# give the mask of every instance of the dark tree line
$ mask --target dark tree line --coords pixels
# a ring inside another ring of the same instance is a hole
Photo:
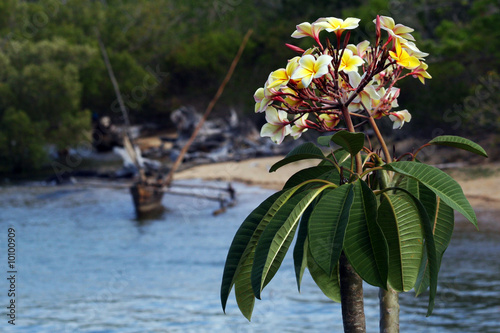
[[[0,4],[0,171],[27,170],[42,166],[49,144],[62,150],[89,138],[91,117],[107,115],[120,122],[115,96],[98,47],[96,31],[100,31],[133,122],[137,123],[150,121],[165,127],[170,126],[169,113],[181,105],[190,104],[202,109],[214,94],[247,30],[251,28],[255,31],[232,79],[216,109],[222,112],[230,106],[250,115],[253,111],[253,92],[264,83],[270,71],[284,66],[292,51],[284,47],[284,43],[305,43],[290,37],[296,24],[326,16],[359,17],[368,36],[373,28],[372,21],[377,14],[392,16],[397,21],[414,28],[422,50],[428,52],[429,71],[433,78],[427,81],[423,91],[416,80],[410,80],[402,86],[401,104],[412,111],[413,118],[406,128],[411,132],[429,136],[438,130],[453,134],[493,132],[498,129],[500,118],[497,105],[500,99],[500,78],[498,74],[500,58],[500,31],[495,24],[500,21],[500,3],[493,0],[464,1],[452,0],[389,1],[385,0],[346,1],[244,0],[179,1],[175,0],[52,0],[30,1],[3,0]]]

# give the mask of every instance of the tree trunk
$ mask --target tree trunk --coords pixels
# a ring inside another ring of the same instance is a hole
[[[389,287],[387,291],[381,288],[380,288],[379,292],[380,312],[380,333],[399,333],[399,313],[400,309],[398,299],[398,294],[396,291]]]
[[[348,261],[344,253],[342,252],[339,263],[340,286],[341,290],[341,296],[342,312],[344,331],[346,333],[366,333],[366,327],[363,300],[363,290],[362,283],[363,281],[355,271]]]

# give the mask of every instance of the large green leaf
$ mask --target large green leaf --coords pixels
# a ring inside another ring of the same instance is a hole
[[[421,185],[420,198],[428,213],[432,227],[436,249],[437,265],[438,272],[443,255],[451,240],[454,226],[454,211],[432,192]],[[419,271],[419,275],[415,286],[416,296],[426,291],[430,284],[430,273],[427,253],[425,252],[421,266]]]
[[[307,231],[308,233],[308,222],[312,211],[315,205],[317,198],[316,198],[315,202],[311,203],[302,216],[297,234],[297,238],[293,252],[294,266],[298,290],[300,293],[300,288],[303,275],[304,271],[307,266],[307,260],[308,238]]]
[[[342,130],[330,136],[325,136],[319,137],[317,141],[321,145],[325,146],[329,146],[329,142],[331,141],[337,144],[343,148],[353,156],[363,149],[364,143],[364,133],[353,133],[343,130]]]
[[[481,146],[474,142],[468,139],[462,137],[449,135],[439,136],[431,140],[429,144],[433,145],[437,145],[448,146],[457,148],[465,150],[476,154],[481,156],[488,157],[487,153]]]
[[[276,193],[277,198],[270,206],[255,229],[249,240],[236,268],[230,286],[224,285],[224,279],[229,280],[230,275],[223,274],[223,286],[229,294],[232,285],[237,283],[238,287],[235,292],[238,306],[243,315],[250,321],[254,305],[255,297],[253,292],[251,280],[251,272],[253,267],[256,247],[262,234],[276,214],[281,213],[281,218],[291,212],[298,201],[294,202],[295,199],[290,199],[297,191],[300,187],[296,187],[289,190]],[[224,308],[227,297],[224,293],[226,299],[222,298]],[[258,212],[257,217],[261,216],[261,212]],[[253,211],[250,215],[252,217]],[[267,199],[266,202],[271,200]],[[221,293],[222,296],[222,288]]]
[[[364,143],[364,133],[353,133],[346,131],[339,131],[332,136],[331,140],[342,147],[346,150],[353,156],[363,149]]]
[[[317,138],[317,143],[322,146],[327,147],[329,147],[332,141],[331,139],[333,135],[328,135],[324,136],[321,136]]]
[[[340,288],[338,273],[338,265],[335,266],[331,273],[326,273],[317,263],[311,253],[310,248],[307,252],[307,266],[310,273],[313,279],[320,289],[327,297],[336,302],[339,303],[341,302]]]
[[[269,197],[263,202],[253,211],[247,217],[238,230],[229,249],[223,274],[221,289],[221,299],[223,310],[225,310],[228,296],[236,278],[238,277],[240,271],[248,269],[245,265],[252,267],[253,261],[253,256],[251,261],[246,259],[253,252],[262,233],[276,213],[285,205],[292,195],[298,191],[301,186],[296,187],[283,191],[278,192]],[[289,206],[290,212],[294,206]],[[250,277],[248,277],[248,284],[250,284]]]
[[[224,269],[221,288],[221,300],[224,312],[230,291],[233,285],[238,266],[246,260],[246,257],[243,257],[244,253],[261,221],[275,202],[284,192],[277,192],[266,199],[256,208],[251,212],[238,229],[234,237],[227,256]]]
[[[443,202],[432,191],[414,179],[409,177],[403,176],[403,180],[399,182],[400,188],[395,188],[394,192],[405,194],[413,201],[419,213],[421,225],[424,232],[424,244],[422,260],[414,288],[418,296],[420,288],[427,289],[430,285],[428,312],[428,316],[432,313],[434,306],[434,302],[437,290],[437,284],[440,261],[438,257],[437,244],[435,240],[435,230],[436,226],[431,218],[437,214],[441,214],[436,199],[437,197],[438,202]],[[453,210],[447,206],[451,211],[453,220]]]
[[[339,166],[337,167],[342,167],[345,169],[349,169],[351,168],[352,160],[351,156],[348,151],[347,152],[344,148],[340,148],[334,151],[334,152],[327,155],[325,160],[321,161],[318,165],[319,166],[332,166],[332,162],[333,162]]]
[[[399,180],[397,182],[396,186],[405,189],[418,198],[420,197],[419,183],[416,179],[405,176],[398,174],[397,175],[399,176]]]
[[[296,186],[308,180],[315,179],[320,179],[327,180],[334,183],[338,185],[339,183],[339,174],[337,170],[332,165],[326,166],[316,166],[303,169],[297,172],[288,179],[283,188],[284,189],[288,189]]]
[[[307,266],[307,255],[306,255],[308,248],[308,242],[307,233],[306,236],[302,243],[300,246],[297,242],[294,251],[294,264],[296,279],[297,287],[299,292],[300,292],[301,284],[303,276],[304,271]],[[300,249],[301,253],[300,252],[297,256],[295,250],[296,249]]]
[[[308,207],[318,195],[331,186],[327,185],[319,188],[300,192],[291,197],[287,203],[279,210],[270,222],[262,234],[255,250],[255,256],[251,276],[252,288],[256,297],[260,299],[260,291],[267,285],[278,270],[282,261],[285,256],[292,241],[300,218]]]
[[[244,315],[250,322],[255,302],[255,298],[250,281],[251,281],[251,270],[255,252],[255,247],[253,247],[249,254],[246,258],[244,263],[242,264],[237,276],[236,277],[234,282],[235,290],[235,295],[238,307],[243,315]]]
[[[437,168],[419,162],[401,161],[384,165],[384,168],[407,176],[416,179],[430,189],[448,205],[462,214],[472,223],[477,227],[477,218],[474,211],[465,196],[459,184],[452,178],[444,172]]]
[[[425,260],[428,273],[430,290],[429,297],[429,302],[427,316],[430,316],[433,310],[435,302],[435,298],[437,291],[438,269],[438,263],[436,247],[434,236],[434,227],[429,218],[428,211],[435,211],[437,207],[428,207],[432,203],[429,199],[433,196],[435,197],[434,193],[422,185],[419,188],[419,196],[428,204],[426,209],[424,205],[416,196],[408,192],[407,193],[417,208],[420,218],[421,225],[423,229],[424,233],[425,246],[421,262]],[[420,267],[415,286],[416,288],[419,281],[420,271]]]
[[[383,232],[389,248],[389,257],[388,280],[389,284],[397,291],[408,291],[413,288],[417,279],[419,268],[423,253],[423,233],[421,225],[421,218],[418,209],[412,199],[406,195],[384,194],[378,210],[378,222]]]
[[[355,183],[354,190],[355,196],[351,207],[348,224],[344,241],[344,251],[350,263],[363,280],[372,285],[387,289],[388,255],[388,246],[381,229],[377,223],[377,200],[373,192],[363,180],[360,180]]]
[[[312,143],[305,143],[295,148],[286,155],[285,158],[277,162],[270,168],[269,172],[273,172],[285,165],[297,161],[307,159],[319,159],[323,160],[325,158],[323,152],[317,146]]]
[[[333,273],[333,268],[337,265],[343,246],[345,231],[349,217],[349,211],[353,201],[354,193],[352,184],[345,184],[337,188],[322,196],[321,200],[317,203],[311,215],[309,222],[309,245],[312,255],[319,266],[327,273]]]

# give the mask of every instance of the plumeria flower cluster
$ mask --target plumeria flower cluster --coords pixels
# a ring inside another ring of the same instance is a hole
[[[411,121],[411,114],[406,110],[393,111],[398,107],[397,99],[401,90],[395,86],[396,82],[408,76],[416,77],[423,83],[431,77],[427,71],[428,65],[423,61],[428,54],[419,50],[412,35],[413,29],[401,24],[396,24],[392,18],[378,15],[374,22],[376,26],[376,39],[373,46],[366,40],[355,45],[349,43],[351,31],[359,26],[360,19],[350,17],[344,20],[332,17],[321,18],[312,23],[305,22],[297,25],[291,37],[296,38],[312,38],[315,43],[311,48],[305,50],[293,45],[285,44],[300,55],[288,60],[286,67],[271,72],[264,86],[255,92],[255,112],[265,112],[267,122],[261,130],[261,136],[268,136],[279,145],[288,134],[296,139],[309,129],[325,132],[342,130],[347,118],[359,118],[355,126],[360,126],[370,118],[379,119],[387,115],[393,122],[393,128],[401,128],[404,123]],[[325,37],[324,46],[319,37],[322,31],[333,34],[332,41]]]

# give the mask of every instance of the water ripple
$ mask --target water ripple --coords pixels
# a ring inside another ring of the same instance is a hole
[[[19,256],[19,319],[14,332],[40,333],[51,332],[131,332],[295,332],[342,332],[340,305],[333,303],[323,295],[307,273],[304,277],[301,294],[297,291],[291,255],[287,256],[279,272],[263,292],[263,300],[256,303],[252,322],[248,322],[239,312],[233,294],[228,301],[227,314],[223,314],[219,298],[220,281],[227,251],[233,236],[243,219],[270,191],[236,184],[240,204],[215,218],[211,214],[216,203],[183,197],[167,196],[163,202],[170,209],[162,215],[147,221],[136,221],[129,193],[125,190],[107,189],[80,189],[36,186],[0,187],[0,225],[15,226],[17,233]],[[500,248],[500,235],[477,233],[456,235],[444,257],[434,315],[425,318],[428,299],[425,294],[417,298],[411,293],[401,295],[401,332],[481,332],[487,333],[500,332],[500,266],[497,259]],[[365,300],[368,332],[378,332],[378,289],[366,285]]]

